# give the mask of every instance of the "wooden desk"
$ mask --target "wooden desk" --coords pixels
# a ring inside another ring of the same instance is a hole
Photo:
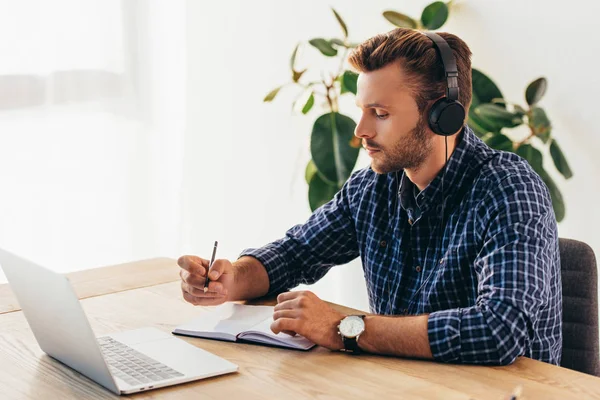
[[[352,356],[318,347],[308,352],[294,351],[249,344],[232,343],[193,338],[182,338],[190,343],[238,364],[241,370],[237,373],[130,396],[136,398],[185,399],[284,399],[327,398],[396,399],[502,399],[518,385],[523,387],[523,399],[575,399],[600,398],[600,378],[587,375],[525,358],[520,358],[512,365],[505,367],[485,367],[441,364],[433,362],[369,355]],[[175,260],[157,259],[144,262],[77,273],[74,285],[82,298],[82,304],[96,334],[101,335],[117,331],[150,326],[169,332],[177,325],[195,317],[199,309],[182,301]],[[11,311],[0,315],[0,399],[113,399],[118,397],[67,367],[45,355],[38,346],[21,311]],[[1,300],[9,301],[6,287],[0,286]],[[140,280],[130,279],[137,274]],[[334,306],[342,310],[350,310],[340,306]]]

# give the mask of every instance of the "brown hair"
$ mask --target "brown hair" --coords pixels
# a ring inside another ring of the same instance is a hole
[[[424,112],[429,102],[445,95],[447,84],[442,61],[431,39],[417,30],[402,28],[397,28],[387,33],[377,35],[367,40],[354,49],[349,56],[348,60],[351,66],[359,72],[368,72],[380,69],[393,62],[399,61],[404,70],[410,78],[407,81],[417,103],[420,112]],[[456,60],[458,72],[459,102],[468,110],[471,103],[472,93],[471,70],[471,51],[464,41],[451,33],[438,33],[451,48]]]

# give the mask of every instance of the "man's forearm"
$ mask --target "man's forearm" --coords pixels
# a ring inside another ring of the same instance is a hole
[[[359,338],[359,347],[365,351],[370,353],[427,359],[433,358],[430,348],[428,336],[428,315],[411,316],[401,317],[392,317],[376,315],[367,315],[365,318],[365,331]]]
[[[242,300],[248,300],[264,296],[269,291],[269,278],[266,270],[262,263],[256,258],[249,256],[243,256],[233,263],[234,273],[234,292],[229,294],[231,301]]]

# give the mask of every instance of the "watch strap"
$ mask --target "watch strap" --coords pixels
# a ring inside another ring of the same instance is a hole
[[[356,354],[360,353],[360,349],[357,342],[356,337],[349,338],[345,337],[342,337],[344,346],[344,351]]]

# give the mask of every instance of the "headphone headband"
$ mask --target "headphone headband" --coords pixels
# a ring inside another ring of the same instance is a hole
[[[458,101],[459,96],[458,77],[458,71],[456,61],[453,53],[449,45],[442,37],[435,33],[431,32],[422,32],[432,40],[435,46],[440,54],[444,68],[445,74],[447,81],[447,86],[446,97],[451,100]]]

